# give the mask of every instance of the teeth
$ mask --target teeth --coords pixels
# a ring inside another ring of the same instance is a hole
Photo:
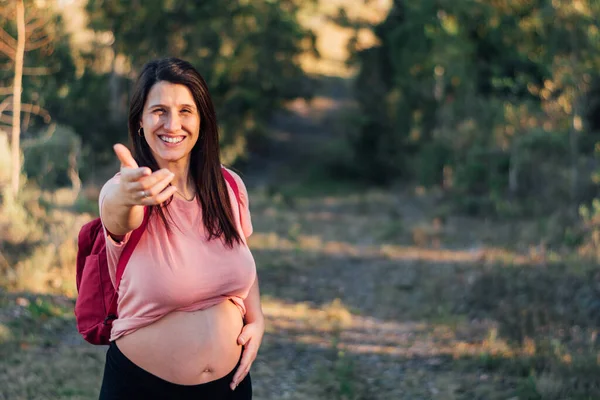
[[[180,137],[179,138],[175,138],[165,137],[163,136],[159,138],[165,142],[172,143],[178,143],[182,141],[184,139]]]

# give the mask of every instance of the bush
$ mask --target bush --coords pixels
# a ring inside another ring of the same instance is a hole
[[[23,148],[25,159],[24,169],[28,179],[35,182],[43,189],[51,189],[78,184],[78,169],[80,168],[81,140],[79,136],[69,127],[58,125],[52,134],[37,138],[23,141]]]

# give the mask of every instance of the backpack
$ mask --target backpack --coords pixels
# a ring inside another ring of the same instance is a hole
[[[116,269],[116,285],[113,286],[109,273],[106,252],[106,245],[104,233],[100,218],[96,218],[83,226],[78,234],[78,248],[76,264],[76,285],[78,293],[74,310],[78,331],[88,343],[99,345],[108,345],[113,321],[118,318],[117,311],[118,294],[117,289],[126,266],[148,223],[149,215],[149,207],[145,207],[143,223],[137,229],[133,231],[123,250]],[[238,187],[232,175],[222,167],[222,174],[233,190],[238,204],[240,200]]]

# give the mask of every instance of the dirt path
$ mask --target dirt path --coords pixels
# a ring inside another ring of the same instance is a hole
[[[253,200],[254,237],[251,242],[259,267],[269,328],[257,367],[262,383],[257,382],[257,398],[326,399],[435,399],[476,398],[489,390],[502,398],[513,390],[510,380],[493,380],[487,375],[457,368],[453,360],[504,345],[486,341],[497,328],[490,321],[469,321],[458,313],[467,284],[476,278],[478,265],[499,259],[500,255],[482,246],[485,234],[472,242],[470,234],[462,241],[452,234],[460,230],[460,220],[436,225],[434,202],[430,197],[419,197],[407,189],[393,192],[371,191],[342,196],[328,196],[286,199],[256,194]],[[280,140],[275,140],[267,156],[249,168],[245,177],[250,187],[260,191],[263,186],[276,186],[295,179],[294,174],[318,152],[318,148],[340,134],[337,118],[352,108],[347,81],[329,80],[312,103],[297,102],[290,107],[290,113],[276,117],[274,126]]]

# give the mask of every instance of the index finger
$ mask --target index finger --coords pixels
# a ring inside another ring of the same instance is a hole
[[[114,151],[121,163],[122,167],[134,168],[138,168],[138,165],[131,154],[128,148],[121,144],[115,144],[113,147]]]
[[[241,361],[238,368],[235,373],[233,378],[231,384],[233,388],[239,384],[248,373],[253,362],[255,357],[256,353],[253,349],[249,349],[246,347],[243,352]]]
[[[133,182],[137,181],[142,177],[151,175],[151,171],[148,167],[134,168],[128,168],[126,167],[121,169],[121,174],[122,180]]]

